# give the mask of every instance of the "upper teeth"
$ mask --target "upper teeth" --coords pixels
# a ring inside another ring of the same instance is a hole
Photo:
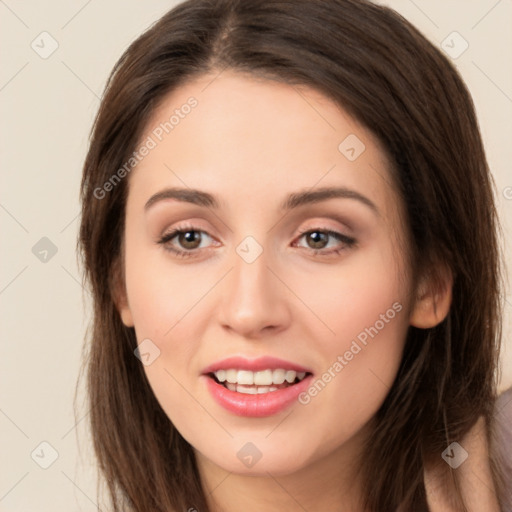
[[[219,370],[214,373],[219,382],[227,382],[232,384],[253,385],[269,386],[273,384],[282,384],[285,380],[290,384],[294,382],[297,377],[301,381],[305,376],[307,372],[298,372],[290,370],[278,369],[273,370],[269,369],[255,372],[244,370],[229,369],[227,370]]]

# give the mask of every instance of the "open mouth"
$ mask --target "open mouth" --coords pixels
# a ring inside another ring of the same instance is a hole
[[[293,386],[312,374],[309,372],[298,372],[291,370],[278,369],[272,370],[271,369],[255,372],[244,370],[228,369],[208,373],[208,377],[212,379],[218,384],[233,392],[248,394],[260,394],[272,392],[289,387]]]

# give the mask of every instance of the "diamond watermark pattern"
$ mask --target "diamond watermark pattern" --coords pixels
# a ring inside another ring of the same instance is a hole
[[[444,51],[453,59],[457,59],[466,51],[470,44],[463,38],[461,34],[456,31],[453,31],[442,41],[441,46]]]
[[[350,162],[354,161],[366,150],[364,143],[354,134],[350,134],[339,144],[338,149]]]
[[[248,236],[237,246],[236,251],[238,255],[247,263],[252,263],[263,253],[263,247],[252,236]]]
[[[152,364],[160,355],[160,350],[156,344],[151,340],[147,338],[142,341],[134,351],[135,356],[142,362],[144,366],[148,366]]]
[[[47,59],[58,49],[59,45],[56,39],[52,35],[45,31],[42,31],[31,43],[31,48],[43,59]]]
[[[457,469],[468,457],[468,453],[460,444],[456,442],[452,442],[442,453],[442,457],[448,465],[449,464],[453,469]]]
[[[249,468],[251,468],[262,458],[262,453],[252,442],[248,442],[237,452],[237,456],[242,463]]]
[[[58,459],[59,455],[57,451],[49,442],[43,441],[31,452],[31,458],[43,469],[47,469]]]
[[[42,263],[46,263],[57,253],[58,249],[56,245],[47,237],[42,237],[32,248],[32,252]]]

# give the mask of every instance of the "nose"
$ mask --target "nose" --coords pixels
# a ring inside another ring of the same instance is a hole
[[[246,338],[257,338],[272,333],[273,335],[287,328],[290,322],[290,305],[287,299],[289,293],[282,281],[277,276],[276,270],[269,267],[265,250],[259,257],[250,264],[236,254],[234,258],[234,266],[226,278],[223,289],[219,312],[219,319],[223,328]]]

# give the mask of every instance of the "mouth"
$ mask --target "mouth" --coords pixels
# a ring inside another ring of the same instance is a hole
[[[312,374],[311,372],[305,371],[286,370],[281,368],[256,371],[244,370],[232,368],[230,369],[222,369],[206,374],[209,378],[230,391],[245,394],[263,394],[277,391],[294,386]]]

